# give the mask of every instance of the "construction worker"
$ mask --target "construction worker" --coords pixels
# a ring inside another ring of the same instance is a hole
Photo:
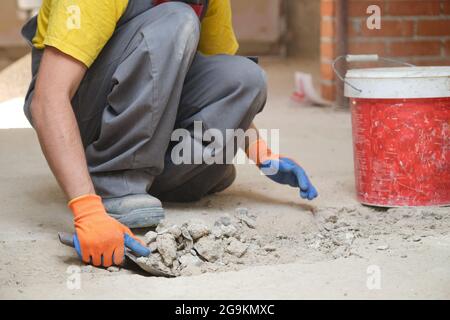
[[[69,200],[69,206],[73,213],[76,233],[74,240],[78,254],[83,261],[98,266],[120,265],[123,261],[125,246],[145,257],[149,252],[128,228],[155,226],[165,215],[160,201],[194,201],[206,195],[222,191],[231,185],[235,178],[235,167],[231,164],[195,164],[175,165],[170,156],[172,131],[177,128],[192,130],[194,121],[201,121],[205,128],[246,130],[251,126],[255,115],[263,109],[266,99],[266,81],[263,71],[251,60],[235,55],[238,46],[233,30],[229,0],[203,0],[201,10],[181,1],[158,4],[166,1],[139,0],[44,0],[38,15],[26,24],[22,32],[32,46],[32,79],[24,107],[25,113],[36,131],[44,154],[53,173]],[[255,139],[245,146],[248,155],[262,168],[277,165],[278,174],[269,176],[276,182],[298,187],[303,198],[313,200],[317,193],[302,168],[291,160],[272,154],[263,140]],[[194,143],[204,143],[191,133]]]

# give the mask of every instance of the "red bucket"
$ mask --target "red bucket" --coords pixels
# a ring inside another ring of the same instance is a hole
[[[345,95],[350,98],[351,104],[355,171],[357,198],[362,204],[387,207],[412,206],[450,206],[450,67],[407,67],[405,68],[390,68],[356,69],[348,71],[346,78]]]

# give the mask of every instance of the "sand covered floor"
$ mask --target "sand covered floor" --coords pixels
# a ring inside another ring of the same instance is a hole
[[[311,204],[300,199],[296,190],[274,184],[250,165],[238,165],[238,177],[234,185],[224,192],[190,204],[166,204],[167,223],[158,230],[170,242],[179,238],[177,230],[168,231],[174,224],[181,228],[187,221],[200,221],[206,225],[209,232],[198,239],[215,237],[220,220],[226,226],[226,217],[231,217],[232,224],[245,231],[219,237],[221,244],[219,257],[213,257],[217,252],[211,251],[208,243],[193,243],[194,257],[200,253],[202,266],[195,266],[175,279],[147,277],[132,270],[120,269],[105,270],[83,266],[77,259],[73,249],[62,246],[57,239],[57,232],[73,232],[72,221],[63,196],[47,167],[32,129],[0,130],[0,298],[56,298],[69,299],[92,298],[161,299],[276,299],[321,298],[333,299],[382,298],[450,298],[450,208],[404,209],[376,209],[362,206],[355,201],[350,116],[349,112],[331,108],[299,107],[292,104],[289,98],[293,85],[293,70],[316,72],[317,63],[269,60],[262,62],[269,75],[270,94],[267,108],[256,120],[260,128],[280,128],[281,152],[296,159],[307,169],[321,196]],[[6,75],[1,73],[0,102],[23,96],[26,78],[17,76],[17,92],[4,92]],[[171,268],[181,262],[170,247],[164,254]],[[154,235],[139,229],[136,233],[152,245]],[[186,256],[181,263],[190,264],[199,262]],[[240,218],[243,213],[250,219],[246,222]],[[192,232],[202,233],[201,226]],[[25,59],[20,70],[28,64]]]

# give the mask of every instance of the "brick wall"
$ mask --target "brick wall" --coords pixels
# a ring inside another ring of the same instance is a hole
[[[347,1],[346,5],[347,9],[346,26],[347,54],[366,54],[375,53],[385,57],[391,57],[419,65],[450,65],[450,0],[321,0],[321,59],[322,93],[325,98],[334,102],[340,93],[336,93],[336,79],[332,71],[331,64],[336,55],[338,39],[336,37],[337,20],[336,15],[338,1]],[[367,26],[367,19],[370,15],[365,12],[370,5],[378,5],[381,9],[381,30],[370,30]]]

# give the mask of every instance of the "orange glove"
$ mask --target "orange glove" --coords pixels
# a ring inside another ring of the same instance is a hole
[[[100,197],[96,195],[86,195],[71,200],[68,205],[74,214],[74,221],[76,232],[74,237],[75,247],[79,255],[83,262],[99,266],[108,267],[112,265],[122,265],[124,258],[125,246],[127,242],[133,242],[132,246],[126,245],[133,248],[139,247],[137,251],[143,255],[148,255],[150,252],[139,239],[135,237],[128,227],[123,225],[113,218],[107,215],[105,208]]]
[[[272,153],[272,152],[267,145],[267,144],[264,140],[260,139],[250,144],[247,150],[247,156],[259,166],[263,163],[269,160],[279,159],[281,155],[275,154]]]

